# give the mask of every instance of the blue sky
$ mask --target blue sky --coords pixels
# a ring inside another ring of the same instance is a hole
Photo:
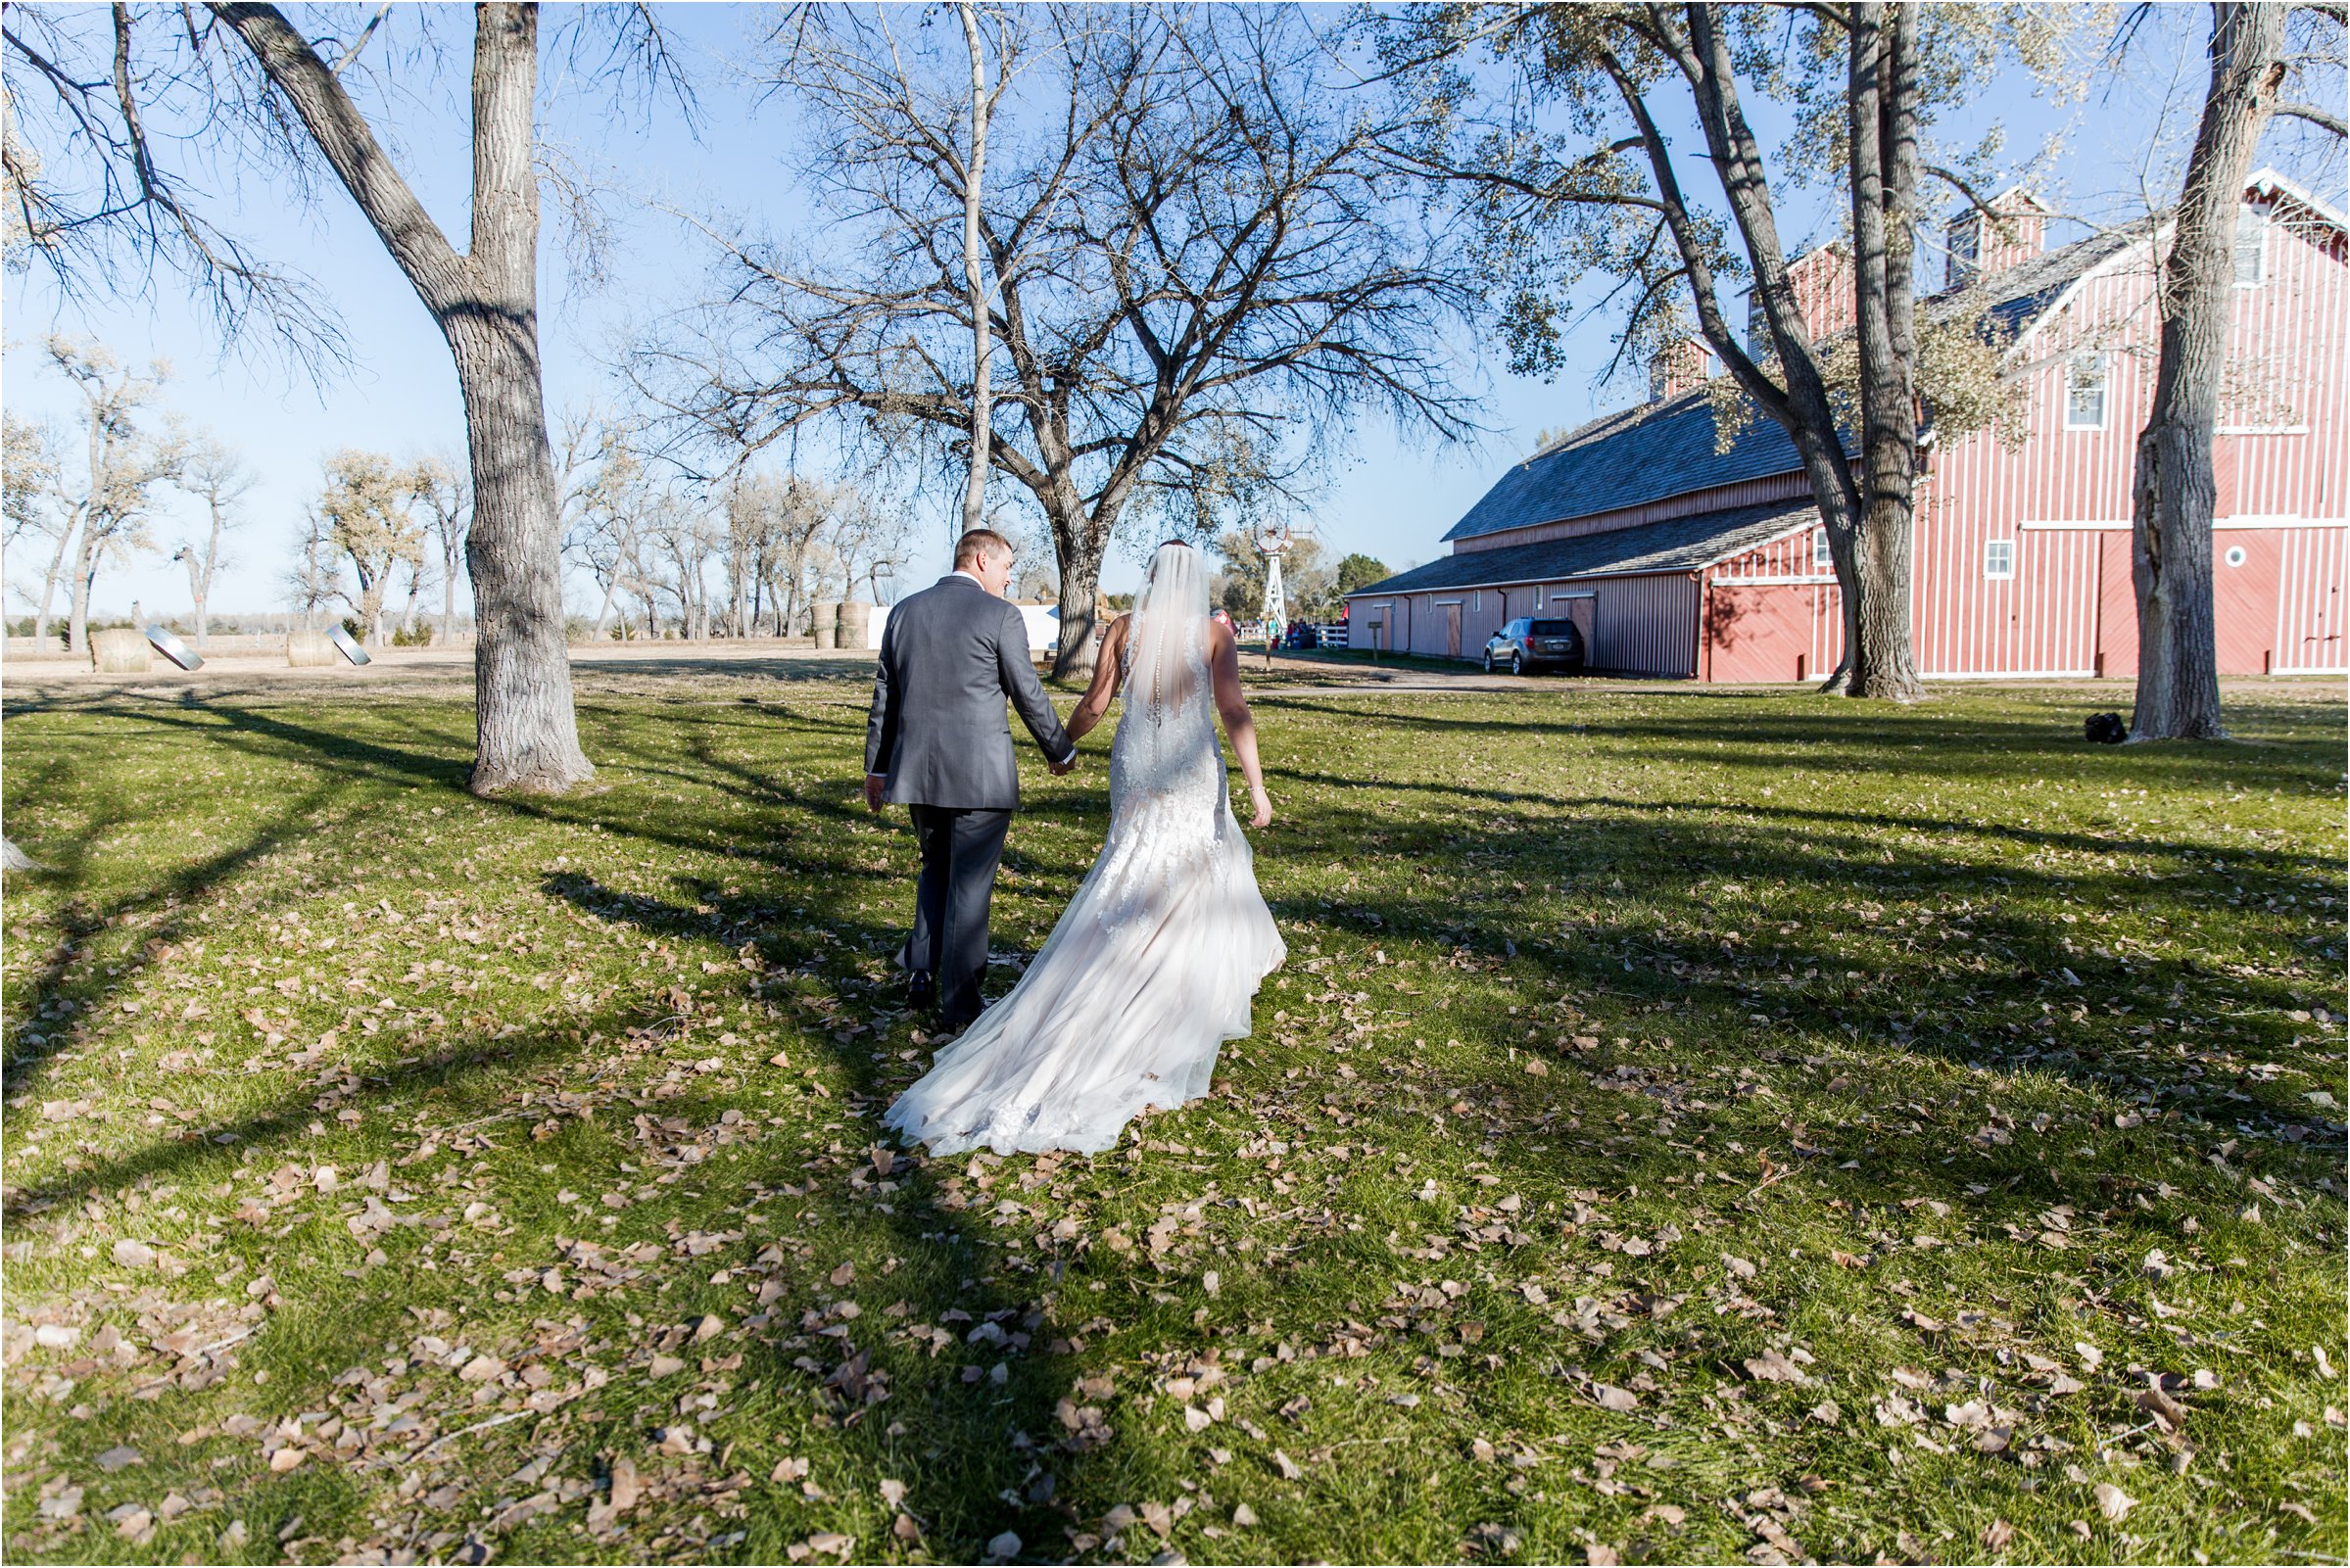
[[[65,387],[38,364],[37,342],[49,331],[97,336],[129,360],[165,356],[175,368],[164,404],[236,445],[260,478],[214,607],[242,613],[279,607],[283,568],[326,452],[345,445],[396,452],[463,451],[455,371],[428,315],[341,189],[328,182],[316,212],[289,210],[264,180],[254,182],[232,226],[318,280],[348,333],[352,364],[320,387],[264,356],[223,356],[207,320],[166,277],[153,299],[70,309],[38,268],[6,279],[5,399],[12,414],[70,422]],[[608,169],[626,189],[681,207],[758,214],[779,231],[806,221],[788,156],[798,129],[785,105],[758,106],[731,71],[766,24],[760,9],[718,4],[668,9],[705,118],[696,140],[666,108],[618,104],[608,90],[568,81],[552,60],[543,74],[544,132],[554,146]],[[1399,443],[1382,423],[1360,429],[1308,521],[1332,552],[1362,549],[1396,567],[1442,553],[1439,537],[1542,429],[1565,427],[1639,398],[1630,384],[1598,389],[1589,380],[1612,349],[1606,322],[1585,327],[1553,383],[1511,377],[1488,345],[1461,344],[1464,372],[1490,388],[1482,442],[1438,450]],[[609,277],[594,286],[572,276],[556,206],[549,201],[542,263],[542,324],[550,412],[614,394],[605,364],[635,325],[694,294],[704,261],[673,222],[615,201]],[[429,16],[403,7],[376,45],[378,63],[428,27],[443,49],[439,76],[410,70],[385,130],[401,166],[454,241],[463,244],[467,179],[464,9],[449,7]],[[2053,107],[2017,72],[1986,85],[1974,114],[2003,113],[2018,157],[2059,132],[2070,138],[2060,177],[2102,200],[2134,184],[2152,113],[2169,80],[2158,69],[2102,101]],[[100,577],[95,600],[102,612],[174,613],[186,605],[185,579],[167,555],[195,522],[194,508],[176,499],[156,531],[164,550]],[[1825,192],[1792,200],[1795,228],[1814,240],[1833,237],[1836,212]],[[1106,575],[1111,591],[1133,587],[1137,562],[1117,551]],[[7,613],[25,613],[12,591]],[[1976,127],[1949,125],[1952,141]]]

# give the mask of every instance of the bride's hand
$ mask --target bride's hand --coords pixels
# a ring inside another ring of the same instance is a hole
[[[1261,830],[1269,826],[1273,820],[1273,810],[1269,796],[1262,786],[1256,786],[1251,789],[1253,812],[1251,823],[1252,828]]]

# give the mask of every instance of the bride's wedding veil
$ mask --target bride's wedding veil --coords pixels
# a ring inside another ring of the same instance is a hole
[[[1184,709],[1206,670],[1201,646],[1209,611],[1206,580],[1196,548],[1172,541],[1156,550],[1128,629],[1125,698],[1127,710],[1156,726]]]

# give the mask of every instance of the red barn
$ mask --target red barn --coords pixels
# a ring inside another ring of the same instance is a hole
[[[1348,595],[1354,645],[1471,660],[1506,621],[1538,613],[1580,622],[1593,669],[1725,682],[1791,681],[1821,677],[1841,659],[1843,617],[1824,536],[1790,441],[1758,414],[1722,448],[1708,392],[1675,363],[1656,402],[1593,421],[1509,470],[1446,535],[1452,554]],[[2134,675],[2137,663],[2130,524],[2135,440],[2150,406],[2159,339],[2153,282],[2167,225],[2146,222],[2044,252],[2038,204],[2010,197],[2017,221],[1984,234],[1971,215],[1952,225],[1948,286],[1920,307],[1930,318],[1983,320],[2021,390],[2025,435],[2012,445],[1988,430],[1926,446],[1914,554],[1913,612],[1920,671],[1937,678]],[[2230,378],[2216,451],[2219,491],[2214,543],[2220,666],[2224,673],[2340,672],[2350,667],[2345,590],[2344,343],[2350,283],[2344,217],[2278,174],[2252,179],[2240,210]],[[1828,249],[1798,261],[1816,329],[1850,323],[1849,269]]]

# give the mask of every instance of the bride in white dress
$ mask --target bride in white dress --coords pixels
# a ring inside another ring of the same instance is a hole
[[[1135,611],[1108,629],[1092,685],[1067,725],[1073,739],[1096,725],[1123,685],[1124,703],[1110,765],[1111,821],[1102,853],[1021,980],[935,1058],[931,1070],[892,1105],[884,1122],[940,1157],[985,1146],[1000,1154],[1056,1150],[1094,1153],[1113,1147],[1127,1122],[1146,1108],[1175,1108],[1207,1093],[1222,1042],[1249,1035],[1252,999],[1264,976],[1284,962],[1285,948],[1254,879],[1252,855],[1228,802],[1225,761],[1214,726],[1220,712],[1250,789],[1255,828],[1271,822],[1231,629],[1210,618],[1205,576],[1196,549],[1175,542],[1158,548]]]

